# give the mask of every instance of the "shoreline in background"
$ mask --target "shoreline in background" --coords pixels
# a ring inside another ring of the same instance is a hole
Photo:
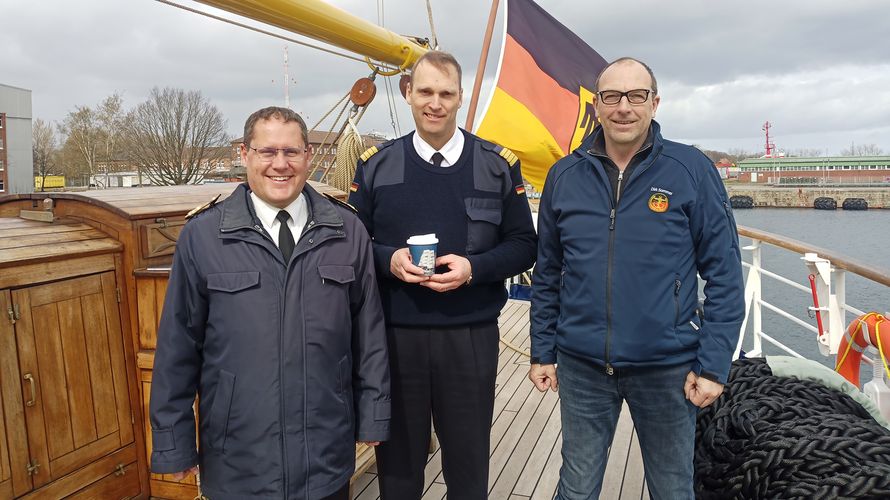
[[[837,209],[841,210],[845,200],[850,199],[862,199],[867,205],[867,209],[890,209],[890,185],[877,187],[852,186],[848,187],[805,186],[784,187],[730,182],[725,184],[729,197],[749,197],[752,203],[751,207],[744,207],[734,206],[734,208],[814,208],[817,198],[830,198],[835,201]]]

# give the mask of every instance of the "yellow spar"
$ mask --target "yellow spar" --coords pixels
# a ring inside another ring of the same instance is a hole
[[[414,63],[427,49],[409,39],[319,0],[197,0],[200,2],[220,9],[309,37],[366,56],[371,59],[397,66],[403,70],[410,69]]]

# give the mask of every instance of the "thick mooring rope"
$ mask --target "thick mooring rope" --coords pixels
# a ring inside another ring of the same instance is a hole
[[[890,432],[875,421],[864,408],[847,395],[813,381],[774,376],[763,359],[744,359],[734,363],[723,395],[713,405],[699,412],[697,423],[695,462],[695,488],[697,499],[775,499],[890,498]]]
[[[335,162],[336,166],[332,175],[328,177],[328,183],[346,193],[350,193],[350,186],[353,180],[360,155],[365,151],[366,147],[362,137],[354,125],[350,124],[342,136],[338,145]]]

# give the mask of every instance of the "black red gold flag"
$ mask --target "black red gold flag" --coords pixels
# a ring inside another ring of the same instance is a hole
[[[532,0],[507,0],[505,30],[496,84],[476,133],[483,138],[509,148],[520,158],[524,177],[538,190],[542,189],[546,173],[555,161],[575,149],[594,128],[593,90],[596,77],[607,63],[596,51]]]

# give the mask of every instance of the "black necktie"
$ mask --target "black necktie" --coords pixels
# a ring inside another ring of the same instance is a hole
[[[278,239],[278,246],[284,258],[285,262],[289,262],[295,246],[293,235],[287,224],[287,222],[290,218],[289,212],[282,210],[278,212],[276,217],[280,224]]]
[[[435,165],[436,167],[440,167],[444,159],[444,157],[440,152],[436,152],[432,155],[431,159],[431,163]]]

